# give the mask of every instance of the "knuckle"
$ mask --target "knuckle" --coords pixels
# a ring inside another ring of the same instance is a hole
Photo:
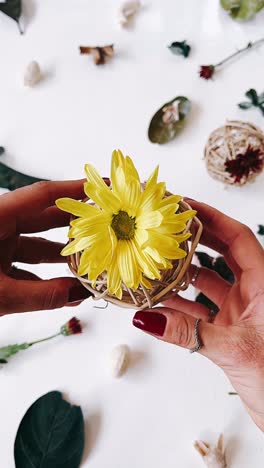
[[[49,204],[51,204],[52,196],[52,191],[53,183],[50,181],[45,180],[41,180],[32,185],[32,189],[35,190],[43,195],[43,193],[46,197]]]
[[[191,330],[190,329],[187,319],[183,316],[180,318],[175,322],[174,321],[173,330],[173,342],[178,345],[182,347],[188,348],[193,346],[193,334]]]
[[[241,228],[244,235],[248,236],[246,237],[251,237],[251,236],[255,237],[255,236],[253,232],[247,225],[243,224],[242,224]]]
[[[55,285],[52,285],[46,294],[45,293],[43,304],[43,308],[46,310],[50,310],[54,309],[61,308],[64,306],[67,301],[67,291],[65,287],[65,285],[63,281],[58,280]]]

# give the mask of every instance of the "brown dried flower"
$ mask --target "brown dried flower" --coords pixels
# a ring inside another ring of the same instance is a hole
[[[83,54],[92,54],[93,56],[94,62],[96,65],[105,64],[106,58],[108,57],[112,57],[114,53],[114,46],[113,44],[101,47],[98,47],[100,46],[94,47],[80,46],[80,53]]]

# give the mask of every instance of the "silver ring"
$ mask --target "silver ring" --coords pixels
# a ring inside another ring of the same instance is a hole
[[[197,279],[200,272],[200,268],[197,266],[195,266],[195,269],[192,277],[190,281],[191,284],[194,285]]]
[[[214,320],[219,311],[218,309],[217,311],[212,309],[209,312],[209,314],[208,323],[212,323]]]
[[[194,353],[200,351],[200,350],[203,346],[203,345],[200,339],[199,334],[199,325],[202,320],[201,319],[197,319],[195,323],[194,334],[195,339],[196,343],[196,347],[190,350],[190,353]]]

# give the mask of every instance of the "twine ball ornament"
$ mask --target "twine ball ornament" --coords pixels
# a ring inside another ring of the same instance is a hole
[[[264,134],[261,129],[251,123],[239,121],[227,121],[225,125],[213,131],[209,137],[208,141],[205,148],[205,161],[208,171],[211,176],[227,185],[241,186],[254,181],[257,176],[264,170]]]
[[[161,271],[161,279],[152,280],[148,279],[152,285],[152,289],[146,289],[141,283],[135,291],[122,284],[122,290],[123,292],[121,300],[109,293],[107,287],[107,273],[103,272],[97,279],[95,287],[92,286],[92,282],[86,277],[82,277],[78,275],[78,269],[82,252],[75,253],[67,257],[69,267],[72,273],[81,283],[85,288],[91,292],[95,301],[102,299],[122,307],[140,310],[153,307],[161,302],[166,300],[178,293],[187,289],[190,282],[190,276],[188,270],[202,233],[202,224],[196,216],[187,222],[186,228],[182,234],[191,232],[192,236],[188,240],[181,243],[180,246],[186,252],[186,256],[182,259],[172,261],[173,268]],[[178,213],[184,212],[192,208],[184,201],[180,201]],[[166,192],[164,197],[168,197],[172,193]],[[85,203],[89,202],[88,197],[82,201]],[[74,241],[71,238],[69,242]],[[72,216],[72,220],[76,218]]]

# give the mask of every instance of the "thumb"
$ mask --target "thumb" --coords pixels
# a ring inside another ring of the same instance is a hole
[[[195,335],[196,319],[191,316],[173,309],[165,307],[159,307],[152,309],[146,309],[143,311],[137,311],[133,319],[133,325],[138,328],[162,340],[190,350],[195,349],[198,344]],[[227,333],[226,327],[219,326],[203,321],[199,322],[198,334],[202,347],[199,352],[214,361],[218,361],[219,351],[224,351],[224,344]]]
[[[91,294],[86,288],[81,285],[79,281],[72,278],[57,278],[49,280],[37,280],[33,281],[21,280],[17,280],[6,277],[0,282],[0,313],[2,314],[43,310],[50,310],[60,308],[70,303],[74,303],[88,298]]]

